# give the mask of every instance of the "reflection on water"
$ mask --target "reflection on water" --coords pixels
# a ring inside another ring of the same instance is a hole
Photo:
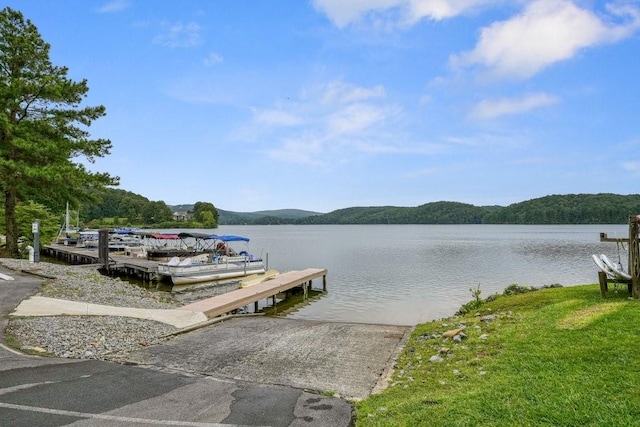
[[[268,253],[269,268],[285,271],[315,267],[328,269],[328,293],[326,297],[304,307],[289,316],[294,318],[373,323],[410,325],[452,315],[463,304],[473,298],[469,290],[480,285],[483,297],[499,292],[512,283],[537,286],[559,283],[563,286],[597,282],[597,270],[590,255],[603,253],[618,261],[617,244],[599,242],[599,232],[607,232],[610,237],[627,237],[627,225],[512,226],[508,225],[327,225],[322,226],[222,226],[215,232],[245,235],[251,238],[250,249],[255,254]],[[619,254],[626,268],[626,251]]]

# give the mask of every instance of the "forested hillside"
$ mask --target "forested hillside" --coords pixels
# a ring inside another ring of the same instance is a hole
[[[321,215],[321,213],[295,209],[290,209],[274,210],[251,212],[235,212],[219,209],[219,223],[229,225],[242,225],[246,224],[261,225],[271,225],[295,223],[299,219],[315,215]]]
[[[118,189],[107,189],[96,191],[93,195],[94,202],[80,206],[80,218],[83,225],[88,227],[105,226],[151,226],[159,228],[216,228],[218,224],[218,211],[212,203],[206,202],[198,202],[188,206],[188,218],[179,220],[173,218],[174,209],[162,201],[151,201],[141,195]]]
[[[483,224],[620,224],[628,222],[629,215],[640,214],[640,195],[592,194],[572,194],[570,195],[553,195],[514,204],[505,207],[495,206],[478,207],[473,205],[454,202],[434,202],[415,207],[356,207],[338,210],[322,215],[305,218],[298,221],[299,224]]]
[[[252,212],[234,212],[217,209],[209,202],[196,202],[200,209],[194,209],[194,205],[167,206],[163,201],[150,201],[142,196],[122,190],[109,189],[96,195],[96,201],[93,205],[80,208],[82,222],[104,222],[104,218],[120,218],[123,223],[152,225],[167,224],[172,220],[172,210],[186,210],[197,215],[201,222],[206,219],[200,215],[200,210],[210,210],[219,224],[231,225],[326,224],[601,224],[626,224],[630,215],[640,214],[640,195],[588,194],[551,195],[506,206],[481,206],[449,201],[432,202],[415,207],[380,206],[376,207],[351,207],[337,210],[324,214],[302,210],[292,209]],[[190,226],[182,222],[177,226]]]
[[[512,224],[608,224],[627,223],[629,215],[640,214],[640,195],[621,195],[604,193],[602,194],[585,194],[553,195],[513,204],[505,208],[495,210],[484,217],[483,222],[493,224],[507,223]]]
[[[149,224],[160,223],[172,220],[172,210],[162,201],[151,201],[140,195],[120,189],[108,189],[101,191],[96,191],[93,195],[95,199],[93,203],[82,206],[80,210],[80,217],[83,222],[100,222],[104,223],[106,219],[117,218],[129,224]]]
[[[323,215],[307,217],[297,222],[301,224],[466,224],[481,223],[484,216],[494,208],[482,207],[462,203],[441,201],[422,205],[417,207],[395,207],[391,206],[377,207],[355,207],[338,210]]]

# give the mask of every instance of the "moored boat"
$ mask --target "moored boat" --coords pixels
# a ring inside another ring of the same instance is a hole
[[[109,238],[108,247],[110,252],[124,252],[129,249],[127,248],[143,246],[143,242],[138,235],[134,234],[138,229],[126,228],[118,228],[109,232]]]
[[[99,230],[83,230],[78,233],[79,235],[77,243],[77,247],[83,247],[89,249],[97,249],[99,242]]]
[[[237,242],[244,243],[247,248],[250,239],[245,237],[232,235],[212,235],[199,238],[208,243],[208,247],[212,250],[203,252],[199,255],[182,259],[173,256],[167,263],[158,263],[158,273],[166,279],[170,280],[173,285],[181,285],[243,277],[248,275],[265,272],[266,268],[262,258],[257,258],[250,254],[246,249],[239,252],[232,248],[228,243]]]

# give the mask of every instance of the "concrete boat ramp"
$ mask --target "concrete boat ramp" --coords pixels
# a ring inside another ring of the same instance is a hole
[[[224,380],[287,386],[304,390],[333,393],[344,398],[361,399],[374,392],[385,388],[399,352],[410,334],[411,326],[363,324],[251,316],[222,316],[235,309],[298,286],[309,289],[312,280],[322,277],[325,290],[327,270],[323,269],[307,269],[277,275],[272,279],[175,309],[155,310],[105,306],[43,297],[32,297],[22,301],[10,316],[94,315],[105,316],[127,316],[153,320],[173,325],[183,332],[160,344],[133,351],[123,361],[156,369],[201,374]]]
[[[260,316],[237,316],[216,324],[212,327],[201,328],[175,337],[159,345],[142,347],[126,356],[128,363],[174,372],[196,373],[223,380],[286,386],[315,392],[328,393],[348,399],[359,400],[386,388],[398,355],[410,335],[411,327],[405,326],[347,323]]]

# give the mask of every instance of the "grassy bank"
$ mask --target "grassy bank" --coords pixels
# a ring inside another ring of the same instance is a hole
[[[356,404],[357,426],[586,426],[590,425],[623,426],[640,425],[640,301],[629,299],[625,286],[617,292],[610,290],[606,298],[602,298],[597,285],[548,289],[496,299],[485,303],[468,315],[419,325],[404,348],[390,385],[383,393]],[[443,338],[442,333],[462,328],[465,338]]]

